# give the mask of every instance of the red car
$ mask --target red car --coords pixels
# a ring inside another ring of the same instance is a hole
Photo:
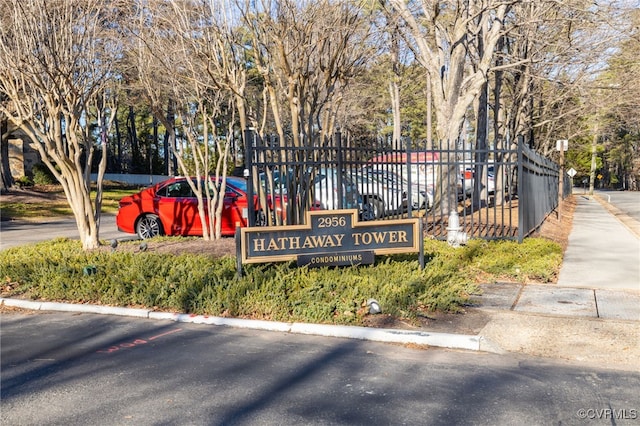
[[[161,235],[202,236],[202,225],[198,212],[197,199],[193,193],[186,178],[182,177],[175,177],[162,182],[129,196],[124,197],[120,200],[118,213],[116,217],[116,225],[121,232],[136,234],[143,239]],[[223,236],[233,236],[237,226],[243,227],[247,226],[248,210],[247,184],[245,179],[236,177],[227,177],[223,209],[221,217],[221,231]],[[262,212],[256,207],[256,225],[261,224]],[[258,206],[257,199],[254,206]]]

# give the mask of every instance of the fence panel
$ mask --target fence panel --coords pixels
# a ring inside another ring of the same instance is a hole
[[[460,228],[468,237],[488,239],[522,239],[536,229],[557,205],[558,193],[558,166],[525,147],[521,140],[513,149],[477,149],[395,150],[380,142],[360,146],[344,141],[339,133],[311,147],[297,147],[287,140],[281,141],[273,137],[262,139],[252,131],[247,137],[246,157],[250,194],[254,194],[264,214],[259,224],[278,225],[305,224],[307,211],[315,209],[359,209],[360,220],[381,220],[405,217],[421,217],[426,236],[444,240],[449,235],[451,211],[457,215]]]
[[[520,201],[519,218],[519,233],[518,238],[520,242],[538,228],[549,214],[558,206],[559,192],[559,165],[544,157],[527,147],[520,140],[519,145],[518,170],[519,181],[518,196]]]

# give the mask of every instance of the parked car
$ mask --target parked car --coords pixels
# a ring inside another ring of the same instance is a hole
[[[339,202],[339,187],[338,170],[334,168],[319,168],[313,175],[313,189],[315,201],[318,203],[321,209],[332,210],[340,208],[347,209],[355,209],[362,210],[362,201],[357,187],[350,177],[345,172],[341,172],[340,180],[342,184],[342,203]]]
[[[473,191],[474,187],[475,170],[472,166],[467,166],[461,174],[464,185],[466,195],[470,195]],[[487,188],[487,192],[492,195],[495,191],[495,167],[493,164],[489,164],[486,168],[487,175],[484,184]]]
[[[393,184],[378,177],[372,175],[354,171],[351,175],[356,185],[362,199],[362,204],[371,210],[372,219],[377,219],[381,218],[387,214],[398,213],[404,211],[407,196],[402,187]]]
[[[369,206],[365,207],[355,182],[343,171],[338,179],[338,169],[327,167],[320,167],[316,169],[308,169],[302,180],[308,182],[313,195],[312,210],[357,209],[363,221],[373,219]],[[303,193],[303,185],[297,179],[296,175],[290,169],[286,176],[275,170],[268,174],[262,171],[259,179],[262,190],[269,194],[294,196],[288,192],[294,187],[298,195]],[[339,192],[339,179],[343,189]],[[340,193],[343,195],[340,203]]]
[[[174,177],[132,195],[123,197],[119,203],[119,208],[116,218],[116,225],[121,232],[135,234],[144,239],[160,235],[203,236],[202,224],[198,212],[197,199],[185,177]],[[243,227],[248,225],[248,212],[247,183],[245,179],[236,177],[227,177],[226,182],[221,220],[221,231],[223,236],[233,236],[237,226]],[[256,224],[262,224],[264,218],[256,200],[254,214],[256,218]],[[276,207],[287,201],[282,198],[276,198]]]
[[[289,191],[289,184],[293,179],[293,175],[290,169],[287,174],[282,173],[277,169],[274,170],[259,172],[259,181],[261,186],[261,190],[268,194],[274,193],[275,194],[281,194],[286,195]]]
[[[367,176],[383,183],[385,187],[392,188],[396,191],[401,191],[402,197],[401,209],[393,203],[387,203],[395,212],[408,210],[409,201],[413,210],[428,208],[433,204],[433,187],[429,186],[421,185],[415,182],[409,185],[408,181],[396,173],[387,169],[369,166],[367,166],[363,168],[363,172]]]

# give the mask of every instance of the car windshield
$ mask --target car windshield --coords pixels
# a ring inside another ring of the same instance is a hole
[[[246,193],[247,191],[247,182],[245,179],[239,178],[227,177],[226,181],[228,185],[234,187],[234,188]]]

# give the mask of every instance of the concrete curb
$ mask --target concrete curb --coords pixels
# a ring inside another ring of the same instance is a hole
[[[177,322],[211,325],[299,334],[356,339],[389,343],[412,344],[457,349],[492,352],[499,352],[500,350],[480,336],[390,329],[369,328],[365,327],[299,323],[289,323],[217,317],[213,316],[151,311],[143,309],[126,308],[87,304],[83,305],[52,302],[43,302],[15,299],[0,298],[0,304],[6,306],[32,310],[49,311],[61,311],[137,317],[158,320],[169,320]]]
[[[0,303],[10,307],[14,307],[32,310],[73,312],[90,313],[109,315],[127,316],[143,318],[148,318],[148,311],[143,309],[123,308],[98,305],[83,305],[52,302],[41,302],[25,300],[0,298]]]
[[[475,350],[480,350],[480,339],[478,336],[443,333],[435,333],[431,332],[373,328],[350,326],[340,326],[316,324],[294,323],[291,327],[291,333],[317,335],[329,337],[339,337],[374,341],[390,343],[414,344],[449,348]]]

